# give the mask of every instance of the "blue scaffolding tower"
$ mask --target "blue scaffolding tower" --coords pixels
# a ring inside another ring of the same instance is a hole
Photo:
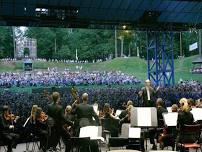
[[[148,77],[155,86],[169,86],[174,85],[175,81],[174,80],[174,62],[173,43],[173,32],[167,32],[147,31],[147,59],[148,73]]]

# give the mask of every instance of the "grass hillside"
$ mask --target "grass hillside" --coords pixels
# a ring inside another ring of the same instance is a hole
[[[119,70],[127,74],[133,75],[137,77],[142,80],[145,80],[147,76],[147,65],[145,60],[137,58],[138,57],[133,57],[129,58],[117,58],[109,61],[97,63],[77,64],[72,63],[70,64],[60,63],[44,62],[36,61],[33,63],[34,69],[46,69],[49,67],[57,67],[62,69],[67,68],[71,70],[76,70],[76,66],[78,65],[82,65],[84,70],[92,71],[93,70],[104,71],[108,71]],[[181,78],[184,80],[198,80],[202,82],[202,75],[198,74],[194,74],[194,75],[190,73],[190,69],[192,68],[192,61],[197,57],[195,56],[191,56],[193,57],[188,57],[183,59],[179,59],[175,60],[175,81],[177,82]],[[22,70],[23,65],[23,61],[16,61],[18,62],[6,63],[0,62],[0,72],[11,71],[15,71]]]

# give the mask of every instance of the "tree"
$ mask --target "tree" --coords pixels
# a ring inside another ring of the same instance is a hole
[[[1,32],[0,37],[0,58],[12,58],[14,57],[13,46],[13,41],[12,37],[13,33],[12,32],[12,28],[10,27],[0,27],[0,34]]]

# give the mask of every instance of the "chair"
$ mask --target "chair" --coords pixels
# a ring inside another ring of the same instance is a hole
[[[119,120],[117,119],[103,118],[102,120],[101,118],[101,123],[103,130],[104,133],[109,131],[110,132],[110,136],[113,137],[118,137],[119,127]]]
[[[176,127],[168,127],[167,130],[166,136],[165,134],[162,139],[163,143],[163,145],[161,145],[161,147],[162,151],[165,147],[169,148],[167,147],[171,147],[174,152],[175,146],[175,142],[177,135]]]
[[[191,149],[196,149],[196,151],[199,149],[201,149],[201,144],[199,142],[201,131],[201,125],[197,124],[195,125],[186,125],[180,129],[179,142],[177,146],[182,150],[187,149],[193,148]]]
[[[76,152],[82,152],[83,150],[84,149],[85,149],[90,152],[91,152],[90,145],[90,137],[81,137],[83,138],[79,137],[71,137],[71,152],[74,152],[74,149],[76,149]]]

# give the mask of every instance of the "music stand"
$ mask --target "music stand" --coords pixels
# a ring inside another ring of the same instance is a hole
[[[133,107],[131,110],[131,127],[136,127],[145,128],[146,130],[146,132],[148,132],[148,128],[153,128],[158,127],[157,114],[157,109],[154,107]],[[147,139],[146,141],[146,150],[147,148]]]
[[[90,137],[91,140],[100,140],[104,142],[104,138],[102,136],[102,126],[88,126],[80,128],[80,132],[79,137]]]
[[[178,113],[176,112],[171,112],[167,113],[163,113],[163,119],[166,126],[171,127],[177,126]]]
[[[157,115],[157,109],[154,107],[133,107],[131,111],[131,126],[134,127],[144,127],[149,128],[156,127],[158,126]]]
[[[172,112],[172,107],[167,107],[167,111],[170,112]]]
[[[201,121],[202,119],[202,108],[192,108],[191,112],[193,115],[195,123],[197,121]]]

